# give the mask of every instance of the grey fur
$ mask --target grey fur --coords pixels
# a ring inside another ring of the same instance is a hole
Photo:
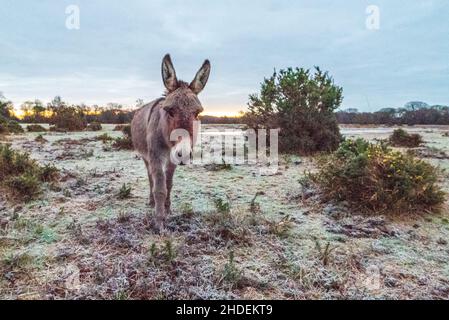
[[[159,232],[163,229],[166,218],[171,209],[170,195],[173,183],[173,177],[176,167],[170,160],[171,148],[175,148],[177,143],[170,141],[170,133],[176,129],[184,129],[188,131],[193,142],[194,140],[193,122],[203,110],[197,94],[202,91],[207,82],[210,71],[210,62],[206,60],[190,85],[185,82],[178,80],[170,56],[166,54],[162,63],[162,73],[163,81],[167,91],[164,98],[160,98],[140,108],[135,114],[131,124],[132,137],[134,148],[140,153],[147,169],[150,187],[150,206],[155,206],[154,226]]]

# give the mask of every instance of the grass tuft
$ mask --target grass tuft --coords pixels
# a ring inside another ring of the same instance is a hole
[[[120,199],[121,200],[129,198],[131,195],[132,188],[131,185],[127,185],[125,182],[120,189],[117,196],[119,200]]]

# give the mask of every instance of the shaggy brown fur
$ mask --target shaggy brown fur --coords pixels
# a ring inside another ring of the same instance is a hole
[[[166,54],[162,63],[162,76],[164,84],[167,90],[164,98],[158,99],[144,106],[137,111],[133,119],[131,126],[134,148],[140,153],[147,168],[150,186],[150,205],[155,207],[154,225],[157,232],[162,230],[171,206],[170,197],[176,165],[171,159],[170,154],[181,141],[170,141],[170,136],[174,129],[184,129],[189,133],[191,142],[195,141],[194,122],[203,110],[202,106],[197,96],[205,87],[210,73],[210,62],[206,60],[190,84],[178,80],[170,56]]]

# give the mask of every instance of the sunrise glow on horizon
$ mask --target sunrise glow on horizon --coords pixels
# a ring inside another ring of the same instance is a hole
[[[207,111],[207,108],[206,111],[201,114],[203,116],[224,117],[240,117],[242,114],[243,110],[238,112],[228,111]],[[15,106],[12,112],[12,115],[19,119],[23,119],[26,115],[26,112],[19,107]],[[123,110],[132,110],[136,108],[134,108],[126,108]]]

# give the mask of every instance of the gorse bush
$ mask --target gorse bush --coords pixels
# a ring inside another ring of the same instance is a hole
[[[256,130],[263,129],[280,129],[279,136],[279,148],[281,152],[305,154],[310,154],[322,151],[332,151],[336,149],[341,141],[341,136],[334,112],[340,105],[342,101],[342,88],[335,85],[328,73],[316,68],[313,74],[308,70],[296,68],[276,72],[262,83],[260,94],[250,95],[248,106],[249,111],[242,118],[243,122],[249,127]]]
[[[373,144],[361,139],[344,141],[337,151],[330,155],[321,157],[318,161],[319,171],[311,176],[312,181],[316,183],[321,188],[326,199],[330,200],[345,201],[360,209],[365,209],[377,212],[406,212],[424,210],[430,210],[442,204],[445,200],[445,194],[437,184],[439,170],[424,161],[417,159],[410,155],[394,151],[383,143]]]
[[[17,121],[10,119],[7,118],[1,115],[0,116],[0,134],[14,134],[23,133],[24,131],[23,129]]]
[[[41,181],[46,182],[51,182],[57,180],[59,176],[59,171],[56,167],[52,165],[47,164],[42,167],[40,167],[39,172],[39,177]]]
[[[106,133],[105,133],[101,135],[100,135],[95,138],[95,140],[100,141],[103,143],[106,143],[115,139]]]
[[[5,180],[4,185],[8,188],[10,192],[13,196],[22,198],[23,200],[28,201],[34,199],[41,191],[41,182],[36,175],[30,172],[26,172],[22,174],[17,176],[11,176]]]
[[[399,147],[415,148],[420,146],[423,142],[422,136],[418,134],[410,134],[406,131],[402,129],[396,129],[398,130],[394,130],[393,134],[389,137],[389,141],[392,146]]]
[[[59,175],[59,171],[53,166],[49,165],[41,166],[34,160],[29,157],[29,154],[13,150],[9,145],[0,144],[0,189],[7,191],[15,198],[20,198],[26,201],[34,199],[41,192],[42,184],[45,182],[52,182],[58,179]]]
[[[131,133],[131,125],[123,125],[121,129],[121,130],[125,137],[131,138],[132,134]]]
[[[131,150],[133,149],[133,145],[131,132],[131,128],[130,124],[122,127],[122,129],[123,137],[119,137],[114,140],[113,145],[114,148],[120,150]]]
[[[87,130],[92,131],[100,131],[102,130],[102,126],[101,123],[97,122],[93,122],[91,123],[87,126]]]
[[[44,132],[48,131],[42,126],[37,124],[32,124],[34,125],[28,125],[27,127],[27,131],[30,132]]]
[[[81,109],[71,106],[62,105],[57,107],[53,108],[53,116],[49,119],[50,124],[53,125],[52,131],[81,131],[87,128],[87,123],[86,116]]]

